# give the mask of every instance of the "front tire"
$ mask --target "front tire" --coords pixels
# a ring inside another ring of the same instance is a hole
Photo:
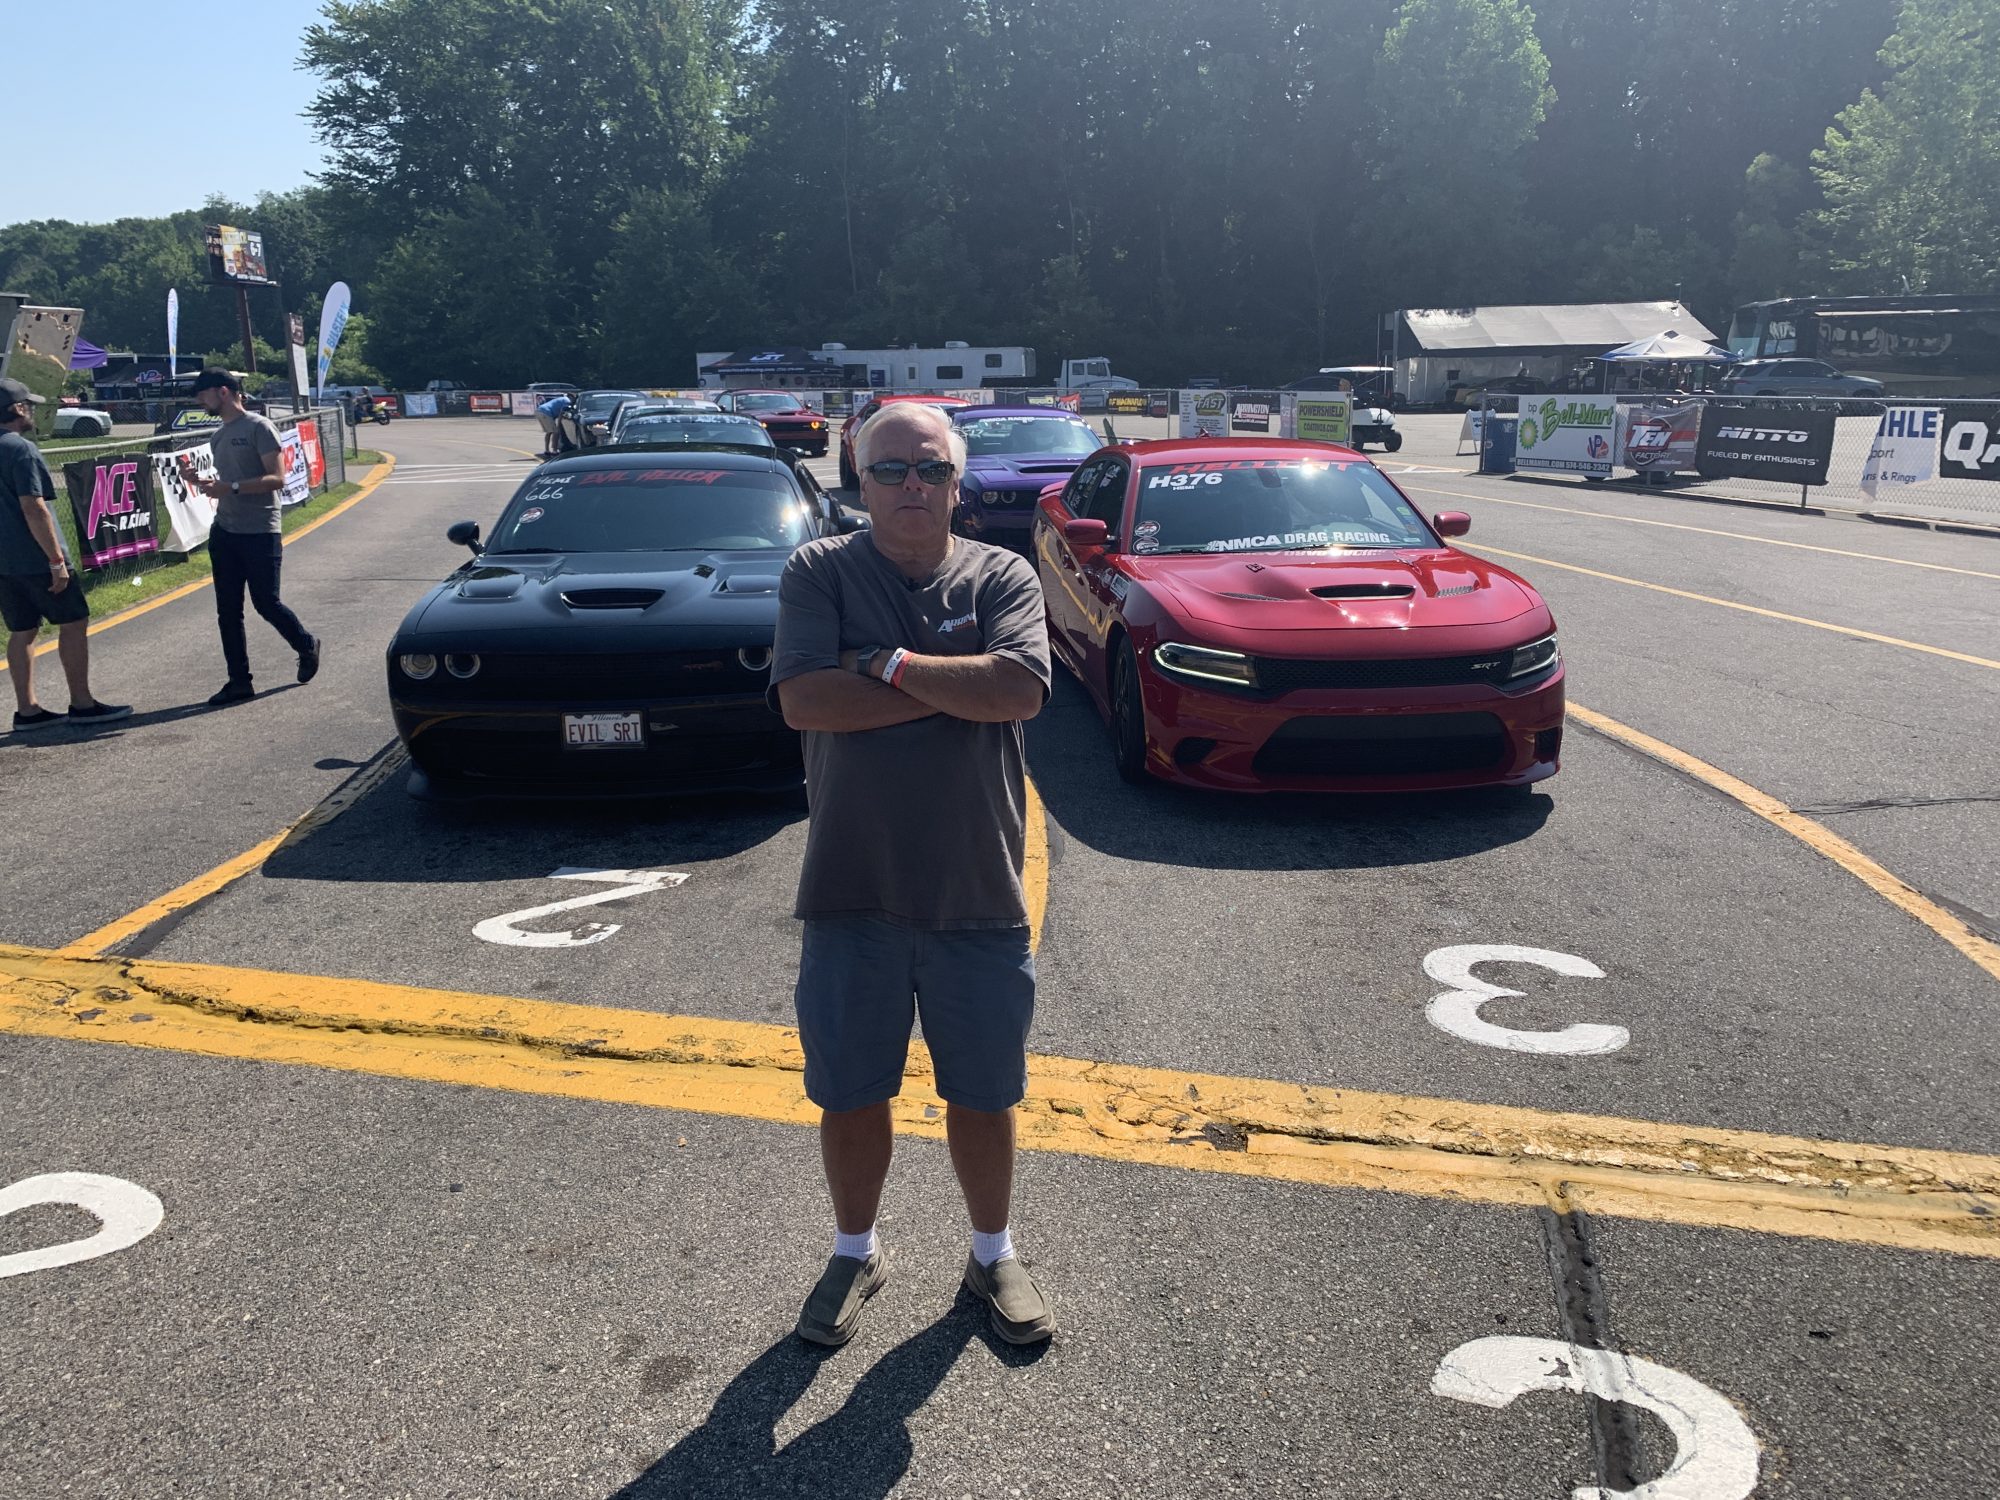
[[[1113,663],[1111,731],[1114,763],[1120,778],[1130,784],[1143,784],[1147,779],[1147,749],[1142,690],[1140,685],[1137,658],[1128,640],[1124,640]]]
[[[1383,443],[1385,451],[1392,453],[1399,451],[1403,442],[1402,433],[1393,431],[1384,436]]]
[[[858,489],[858,474],[851,464],[843,447],[839,461],[839,473],[842,487],[852,489]]]

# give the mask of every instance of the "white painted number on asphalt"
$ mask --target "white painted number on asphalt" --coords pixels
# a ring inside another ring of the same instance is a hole
[[[1753,1433],[1736,1406],[1716,1391],[1681,1372],[1625,1354],[1538,1338],[1491,1336],[1464,1343],[1443,1358],[1431,1384],[1434,1395],[1497,1409],[1531,1391],[1563,1391],[1591,1395],[1644,1409],[1659,1417],[1672,1432],[1677,1452],[1665,1473],[1628,1491],[1581,1485],[1573,1491],[1573,1500],[1745,1500],[1758,1484],[1760,1448]]]
[[[1507,945],[1458,945],[1435,950],[1424,959],[1424,970],[1436,981],[1455,986],[1452,991],[1435,996],[1427,1006],[1427,1018],[1438,1028],[1477,1044],[1513,1051],[1548,1054],[1588,1055],[1608,1053],[1625,1047],[1631,1036],[1622,1026],[1576,1023],[1557,1031],[1521,1030],[1494,1025],[1480,1016],[1480,1007],[1489,1000],[1519,996],[1524,993],[1475,978],[1471,970],[1483,962],[1529,963],[1571,977],[1604,978],[1603,972],[1588,960],[1551,950]]]
[[[490,942],[512,946],[545,948],[578,947],[603,941],[621,930],[621,924],[586,922],[573,929],[550,931],[525,931],[518,924],[678,886],[688,880],[687,874],[664,871],[563,867],[551,873],[550,879],[611,883],[617,888],[503,914],[478,923],[473,930],[476,936]]]
[[[81,1207],[100,1220],[100,1229],[84,1238],[0,1256],[0,1279],[59,1267],[103,1256],[130,1247],[150,1235],[164,1219],[163,1204],[153,1193],[126,1180],[91,1173],[67,1172],[36,1175],[0,1189],[0,1218],[33,1206],[53,1203]]]

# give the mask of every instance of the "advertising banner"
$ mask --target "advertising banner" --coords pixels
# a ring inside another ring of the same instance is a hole
[[[270,285],[261,234],[226,225],[205,227],[205,239],[212,281],[242,285]]]
[[[501,413],[507,410],[506,398],[502,393],[492,392],[474,392],[469,395],[468,402],[469,410],[474,413]]]
[[[1698,402],[1657,401],[1625,405],[1620,464],[1641,474],[1667,474],[1694,470],[1701,406]]]
[[[1704,479],[1734,477],[1800,485],[1824,485],[1827,480],[1836,425],[1836,411],[1831,407],[1815,410],[1777,411],[1744,403],[1709,400],[1703,404],[1696,451],[1696,468]]]
[[[86,569],[101,569],[120,561],[161,550],[155,526],[156,508],[150,469],[143,456],[107,457],[74,461],[62,468],[79,539],[79,564]]]
[[[1536,405],[1526,396],[1521,398],[1516,462],[1519,469],[1610,477],[1618,448],[1618,408],[1614,402],[1582,398],[1547,397]]]
[[[1115,415],[1146,415],[1150,408],[1151,398],[1146,392],[1116,391],[1109,394],[1106,399],[1106,412]]]
[[[165,549],[186,555],[205,543],[213,524],[217,502],[194,487],[193,481],[218,479],[211,448],[205,444],[165,454],[152,454],[149,460],[154,482],[154,490],[170,524]]]
[[[1177,436],[1184,438],[1227,435],[1229,428],[1229,396],[1227,392],[1212,390],[1184,390],[1179,393],[1179,408],[1177,424]]]
[[[535,392],[513,392],[508,394],[509,411],[511,415],[518,417],[532,417],[536,415],[537,406],[540,399]]]
[[[1351,402],[1347,396],[1326,396],[1316,395],[1298,397],[1295,419],[1295,434],[1298,439],[1347,445],[1351,439]]]
[[[1941,407],[1891,407],[1882,413],[1864,465],[1859,489],[1873,500],[1881,490],[1930,482],[1936,476],[1943,414]]]
[[[433,417],[439,414],[437,393],[408,393],[403,396],[402,401],[405,417]]]
[[[1942,428],[1938,472],[1942,479],[2000,480],[2000,403],[1956,403],[1941,424]]]
[[[1275,401],[1266,393],[1239,393],[1231,403],[1230,428],[1231,432],[1269,434]]]
[[[170,288],[167,297],[166,315],[167,321],[167,338],[170,364],[169,371],[170,376],[177,377],[177,346],[179,311],[177,289]]]
[[[319,333],[315,393],[322,398],[331,361],[344,333],[351,307],[351,293],[345,281],[336,281],[328,290],[323,302]]]
[[[324,484],[326,475],[325,457],[321,444],[319,428],[316,420],[298,423],[294,430],[299,434],[308,469],[309,483],[315,490]]]

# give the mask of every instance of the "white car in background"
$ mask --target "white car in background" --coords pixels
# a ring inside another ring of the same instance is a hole
[[[58,410],[54,418],[53,435],[58,438],[101,438],[110,436],[113,424],[111,415],[103,410],[84,407],[63,407]]]

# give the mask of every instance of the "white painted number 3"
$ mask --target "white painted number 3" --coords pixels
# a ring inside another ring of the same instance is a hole
[[[1584,1485],[1573,1490],[1573,1500],[1744,1500],[1754,1491],[1759,1475],[1759,1444],[1743,1416],[1727,1398],[1684,1373],[1629,1355],[1539,1338],[1491,1336],[1464,1343],[1443,1358],[1431,1383],[1434,1395],[1496,1409],[1506,1407],[1522,1394],[1538,1391],[1571,1391],[1638,1407],[1659,1417],[1671,1432],[1677,1449],[1671,1464],[1659,1477],[1624,1491]]]
[[[550,931],[524,931],[518,924],[678,886],[689,878],[686,874],[667,871],[562,867],[551,873],[550,879],[585,882],[609,882],[617,888],[508,913],[477,923],[474,935],[489,942],[513,946],[547,948],[584,946],[606,940],[621,929],[621,923],[586,922],[573,929]]]
[[[1478,964],[1504,962],[1531,964],[1568,977],[1604,978],[1602,970],[1586,959],[1552,950],[1508,945],[1459,945],[1435,950],[1424,959],[1424,971],[1436,981],[1457,987],[1431,999],[1426,1010],[1429,1021],[1440,1029],[1474,1043],[1517,1052],[1577,1055],[1605,1054],[1625,1047],[1631,1035],[1623,1026],[1576,1023],[1556,1031],[1519,1030],[1496,1025],[1482,1018],[1479,1007],[1491,1000],[1524,994],[1474,977],[1473,970]]]
[[[126,1180],[90,1173],[66,1172],[32,1176],[0,1189],[0,1218],[37,1205],[58,1204],[84,1208],[101,1222],[98,1231],[82,1238],[0,1256],[0,1279],[55,1268],[106,1255],[138,1243],[157,1229],[164,1217],[163,1205],[155,1194]]]

